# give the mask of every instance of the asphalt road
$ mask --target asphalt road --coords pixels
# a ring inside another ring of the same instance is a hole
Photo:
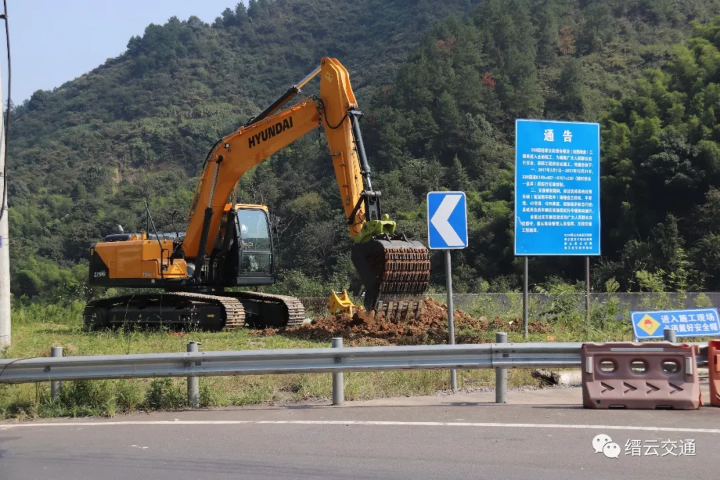
[[[321,406],[273,407],[135,415],[113,418],[15,424],[0,422],[0,480],[156,479],[319,478],[393,479],[398,478],[505,478],[509,479],[646,478],[658,479],[716,478],[720,463],[716,454],[720,439],[720,409],[704,408],[697,411],[589,411],[564,401],[554,405],[515,404],[503,405],[471,401],[472,396],[429,397],[425,403],[402,406],[402,402],[356,404],[340,408]],[[657,448],[658,456],[626,456],[626,442],[637,439],[642,445],[692,439],[696,455],[679,455],[680,447]],[[619,459],[593,452],[592,440],[597,434],[608,434],[620,447]]]

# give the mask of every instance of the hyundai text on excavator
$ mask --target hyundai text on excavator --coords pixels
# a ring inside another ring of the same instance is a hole
[[[345,69],[336,59],[323,58],[320,66],[238,130],[219,140],[208,153],[189,213],[187,231],[183,234],[111,234],[91,247],[89,281],[93,286],[165,289],[160,293],[142,293],[89,301],[84,313],[85,323],[91,328],[133,324],[179,325],[217,330],[231,330],[244,326],[293,326],[304,322],[304,309],[298,298],[249,291],[229,292],[225,288],[271,285],[276,276],[267,207],[260,205],[237,205],[233,191],[238,181],[248,170],[319,126],[325,130],[352,242],[351,257],[365,291],[364,306],[367,311],[383,311],[392,316],[418,310],[429,283],[430,264],[428,251],[425,246],[396,232],[396,225],[380,208],[381,192],[373,190],[359,124],[360,112]],[[315,76],[320,76],[319,95],[306,98],[281,110]]]

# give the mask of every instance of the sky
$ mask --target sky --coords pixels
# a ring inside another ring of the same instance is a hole
[[[132,36],[141,35],[150,23],[163,24],[173,15],[184,21],[194,14],[206,23],[212,23],[226,7],[234,8],[240,0],[7,0],[12,64],[12,102],[19,105],[37,90],[50,90],[89,71],[125,51],[128,41]],[[7,101],[7,58],[4,25],[0,24],[0,66],[3,82],[2,87],[3,103]]]

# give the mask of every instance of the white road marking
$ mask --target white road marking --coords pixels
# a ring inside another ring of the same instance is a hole
[[[629,426],[613,425],[598,425],[582,424],[578,425],[566,424],[497,423],[457,422],[420,422],[398,421],[370,421],[338,420],[334,421],[322,420],[267,420],[261,421],[239,420],[172,420],[170,421],[118,421],[96,422],[60,422],[1,424],[0,430],[23,428],[62,427],[75,427],[82,426],[93,427],[171,425],[177,426],[190,425],[331,425],[379,426],[460,427],[508,428],[570,429],[601,430],[625,430],[663,432],[700,433],[720,434],[720,429],[675,427]]]

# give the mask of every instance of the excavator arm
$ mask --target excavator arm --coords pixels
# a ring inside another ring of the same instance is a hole
[[[380,192],[373,190],[359,124],[360,111],[350,84],[348,72],[336,59],[322,58],[321,65],[262,112],[236,131],[220,140],[210,152],[196,190],[189,216],[189,225],[181,247],[185,258],[196,264],[195,277],[199,274],[204,260],[210,254],[221,230],[220,226],[226,203],[238,181],[247,171],[321,125],[326,135],[353,246],[352,257],[366,290],[365,306],[368,310],[377,309],[380,294],[399,295],[418,295],[424,293],[429,283],[429,256],[425,246],[395,233],[396,226],[380,209]],[[308,82],[319,75],[320,79],[319,96],[305,99],[280,111]]]

